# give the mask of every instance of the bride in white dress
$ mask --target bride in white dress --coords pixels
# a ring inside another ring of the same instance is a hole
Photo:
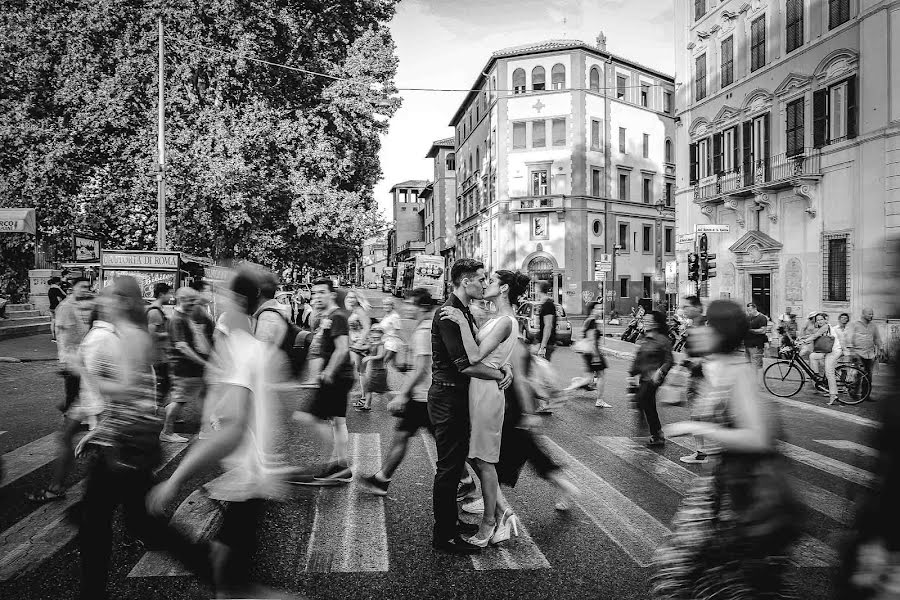
[[[481,547],[507,540],[511,534],[518,535],[517,519],[501,495],[495,466],[499,459],[506,394],[498,387],[498,381],[472,378],[469,385],[469,404],[471,431],[468,457],[474,461],[482,487],[484,510],[478,533],[467,541]],[[517,340],[518,326],[513,306],[526,291],[530,281],[528,276],[518,272],[499,270],[493,274],[484,293],[484,299],[492,301],[497,307],[497,314],[478,331],[477,337],[473,337],[465,317],[458,309],[446,307],[441,310],[441,318],[454,320],[459,326],[470,364],[482,364],[497,369],[508,363]]]

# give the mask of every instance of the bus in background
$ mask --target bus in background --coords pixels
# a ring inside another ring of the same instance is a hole
[[[381,286],[382,292],[388,293],[392,293],[392,289],[396,278],[396,268],[392,266],[387,266],[382,268],[381,281]]]
[[[440,304],[445,301],[446,279],[444,257],[435,255],[418,255],[414,257],[412,272],[407,275],[411,279],[408,289],[424,288],[430,293],[434,302]]]

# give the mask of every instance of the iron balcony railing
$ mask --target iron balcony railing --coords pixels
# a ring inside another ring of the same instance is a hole
[[[747,165],[737,167],[732,170],[719,173],[714,176],[695,183],[693,187],[695,200],[702,200],[730,194],[751,194],[758,189],[777,189],[794,185],[799,179],[821,176],[821,155],[819,149],[805,148],[800,151],[775,155],[764,159],[753,161]]]

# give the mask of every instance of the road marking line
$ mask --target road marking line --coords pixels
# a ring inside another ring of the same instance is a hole
[[[627,437],[613,437],[591,436],[592,440],[633,466],[638,468],[649,474],[683,497],[687,494],[697,475],[688,469],[641,445]],[[837,554],[820,540],[804,534],[791,549],[792,559],[801,567],[819,567],[837,565]]]
[[[40,468],[53,461],[58,456],[59,432],[54,432],[27,444],[19,447],[3,455],[4,473],[0,488],[4,487]]]
[[[842,420],[859,425],[876,428],[880,426],[879,422],[874,420],[847,413],[810,403],[784,398],[779,398],[774,396],[768,395],[769,398],[784,405],[799,409],[813,412],[822,415]]]
[[[315,512],[307,553],[305,571],[318,573],[337,572],[386,572],[389,568],[389,558],[384,507],[384,498],[361,492],[355,478],[349,485],[339,488],[321,488],[316,499]],[[381,467],[381,446],[379,434],[351,434],[349,450],[353,467],[364,473],[377,472]]]
[[[0,535],[0,581],[6,581],[31,571],[51,557],[76,537],[78,531],[76,526],[66,519],[67,510],[81,500],[87,480],[83,479],[67,490],[65,499],[44,504],[1,534]],[[161,470],[188,446],[188,444],[168,444],[163,446],[163,456],[161,465],[155,471]]]
[[[847,440],[814,440],[815,442],[838,449],[852,452],[859,455],[871,457],[877,457],[878,451],[872,448]]]
[[[546,449],[556,463],[563,465],[563,469],[571,480],[577,482],[582,493],[573,499],[586,515],[611,539],[641,567],[650,566],[654,552],[670,532],[668,528],[579,461],[570,455],[548,437],[541,436]]]
[[[793,460],[856,484],[866,487],[873,487],[875,476],[871,472],[845,463],[812,451],[781,441],[779,445],[783,453]]]
[[[792,489],[806,505],[820,513],[844,525],[851,525],[855,514],[853,502],[813,484],[789,475],[788,479]],[[695,453],[697,446],[695,438],[689,437],[675,439],[667,438],[671,442]]]
[[[524,525],[520,521],[519,526],[519,537],[512,537],[501,545],[488,547],[479,554],[470,556],[474,569],[480,571],[508,569],[513,570],[531,570],[552,568],[549,561],[531,537]],[[436,470],[437,451],[434,439],[431,435],[423,432],[422,439],[432,470]]]

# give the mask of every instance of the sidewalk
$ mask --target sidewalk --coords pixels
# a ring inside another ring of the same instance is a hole
[[[34,335],[0,340],[0,362],[22,362],[57,361],[57,345],[51,341],[49,333],[42,333]]]

